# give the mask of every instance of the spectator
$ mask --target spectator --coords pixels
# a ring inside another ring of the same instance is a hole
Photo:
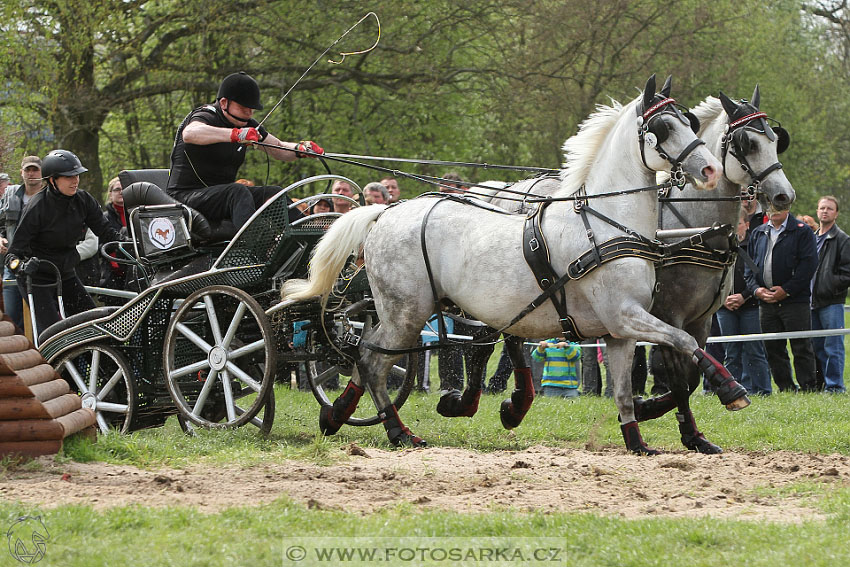
[[[243,185],[252,187],[257,185],[252,181],[248,179],[242,178],[237,180],[234,182]]]
[[[364,187],[363,192],[367,205],[378,204],[388,204],[390,196],[387,190],[387,188],[380,183],[376,182],[371,182]]]
[[[5,191],[9,184],[11,180],[9,174],[4,172],[0,172],[0,194]]]
[[[282,190],[279,186],[250,187],[236,182],[237,172],[244,162],[247,150],[253,143],[264,142],[262,147],[254,146],[268,155],[282,161],[292,161],[305,155],[316,156],[324,153],[323,149],[310,140],[298,143],[283,142],[265,130],[253,117],[254,110],[262,110],[259,87],[255,80],[243,72],[229,75],[222,82],[219,88],[216,102],[199,107],[190,112],[178,128],[171,156],[171,170],[166,192],[173,198],[197,210],[211,221],[231,220],[236,229],[241,228],[251,216],[269,197]],[[292,208],[291,213],[300,217],[302,213]]]
[[[351,185],[347,182],[342,180],[336,180],[333,184],[331,192],[334,194],[353,199],[354,195]],[[350,211],[353,205],[349,200],[345,199],[333,198],[333,207],[335,212],[346,213]]]
[[[722,335],[757,334],[761,332],[758,301],[747,287],[744,277],[745,261],[739,253],[734,268],[732,289],[717,313]],[[731,374],[750,392],[757,395],[770,395],[772,391],[770,371],[762,341],[725,342],[725,365]],[[740,249],[746,251],[748,243],[748,214],[742,206],[738,221],[737,234]]]
[[[750,254],[759,270],[754,273],[748,266],[744,267],[748,291],[760,300],[759,313],[761,328],[764,333],[810,330],[812,321],[810,306],[811,290],[811,280],[816,271],[818,260],[815,236],[806,224],[791,217],[788,211],[771,210],[769,214],[769,221],[751,231],[749,246]],[[766,340],[764,344],[772,376],[781,391],[795,391],[799,388],[809,391],[815,390],[815,360],[811,339],[807,338],[790,339],[791,349],[794,356],[794,368],[799,387],[794,382],[784,339]]]
[[[118,177],[113,177],[108,184],[107,201],[104,216],[111,227],[120,233],[127,234],[127,220],[124,205],[122,185]],[[100,271],[100,286],[112,289],[126,289],[126,270],[124,265],[100,258],[101,264]],[[101,246],[107,242],[100,241]]]
[[[823,196],[818,203],[817,213],[820,223],[816,238],[818,257],[818,267],[812,283],[812,328],[816,330],[825,329],[844,329],[844,306],[850,281],[850,237],[835,224],[839,211],[838,200],[832,196]],[[823,374],[825,392],[840,393],[845,391],[843,379],[845,356],[844,335],[813,338],[813,347]]]
[[[53,150],[42,161],[42,173],[48,186],[31,198],[19,221],[6,258],[6,264],[15,275],[19,286],[25,286],[28,276],[32,276],[34,302],[30,307],[36,315],[37,327],[33,333],[40,333],[61,318],[58,310],[55,272],[41,261],[50,261],[59,269],[67,315],[72,315],[96,307],[74,271],[80,258],[75,247],[87,225],[98,236],[111,240],[121,240],[120,236],[105,219],[98,203],[89,193],[78,189],[81,173],[88,171],[75,154],[66,150]]]
[[[574,398],[579,396],[579,380],[576,363],[581,355],[581,350],[577,343],[570,343],[553,338],[541,341],[532,352],[532,359],[544,362],[544,367],[542,381],[542,395],[548,397]]]
[[[400,197],[400,189],[397,180],[393,177],[389,176],[380,180],[380,182],[387,190],[389,194],[389,198],[388,203],[393,203],[399,201]]]
[[[440,186],[440,192],[445,193],[464,193],[464,187],[461,177],[455,172],[448,172],[443,177],[442,183],[446,186]]]
[[[323,213],[334,212],[334,206],[331,199],[326,198],[322,198],[315,201],[311,206],[309,210],[310,215],[319,213]]]
[[[14,235],[23,210],[33,196],[43,189],[41,166],[41,158],[32,155],[22,158],[21,171],[22,184],[7,187],[0,200],[0,253],[5,254],[8,246]],[[4,266],[3,277],[3,298],[5,311],[20,330],[24,329],[22,301],[22,296],[12,273],[8,268]]]

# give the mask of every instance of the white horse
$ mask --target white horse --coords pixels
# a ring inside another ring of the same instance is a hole
[[[736,102],[720,92],[720,98],[710,97],[691,110],[702,125],[699,133],[713,153],[722,159],[724,174],[710,197],[688,185],[681,193],[674,193],[661,207],[659,227],[665,230],[704,227],[719,223],[735,227],[739,216],[741,188],[746,187],[761,200],[764,207],[772,206],[778,210],[788,210],[795,199],[795,193],[776,156],[788,147],[791,138],[783,128],[768,125],[766,114],[760,111],[760,93],[757,85],[750,101]],[[709,334],[712,314],[718,310],[731,288],[735,255],[728,235],[716,235],[703,245],[692,247],[694,254],[689,252],[667,259],[657,273],[659,291],[650,312],[660,319],[689,333],[704,347]],[[637,421],[655,418],[676,407],[682,443],[689,449],[705,453],[721,453],[720,447],[708,441],[698,429],[689,406],[689,396],[700,384],[699,376],[688,359],[677,351],[661,345],[661,354],[670,392],[650,400],[635,399]],[[722,403],[727,392],[718,391]]]
[[[320,424],[325,434],[334,434],[352,413],[365,388],[370,391],[392,444],[424,445],[401,421],[386,391],[385,378],[398,352],[415,346],[419,332],[439,301],[446,298],[484,323],[518,337],[556,336],[565,330],[553,302],[547,301],[517,320],[518,314],[540,295],[540,288],[522,253],[524,218],[492,212],[457,199],[419,198],[390,207],[370,206],[351,212],[336,221],[314,251],[308,280],[291,280],[283,287],[283,299],[305,299],[328,294],[350,254],[363,253],[380,325],[362,339],[356,371],[340,399],[320,413]],[[670,78],[656,95],[654,75],[647,83],[642,95],[627,105],[602,106],[583,123],[578,134],[565,142],[566,163],[557,197],[587,196],[587,206],[613,222],[589,214],[587,218],[593,238],[570,200],[549,204],[540,224],[549,246],[551,266],[557,274],[566,274],[572,262],[615,238],[651,248],[659,214],[654,175],[672,167],[706,189],[715,187],[723,166],[699,141],[670,96]],[[653,452],[642,440],[634,414],[629,375],[636,339],[640,338],[671,346],[696,359],[708,376],[733,383],[724,368],[705,355],[694,338],[648,314],[656,276],[652,254],[628,254],[605,258],[603,265],[589,266],[584,276],[565,284],[566,308],[577,330],[584,336],[608,336],[609,361],[626,446],[637,453]],[[517,390],[502,404],[502,422],[507,428],[519,424],[534,396],[530,370],[523,365],[520,357],[514,356]]]

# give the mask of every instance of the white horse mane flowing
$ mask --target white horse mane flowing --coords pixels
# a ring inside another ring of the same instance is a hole
[[[352,211],[336,221],[315,250],[308,281],[288,281],[282,292],[285,300],[304,299],[328,294],[350,255],[362,251],[380,325],[363,334],[353,378],[335,404],[321,408],[320,427],[327,436],[336,432],[352,414],[364,390],[369,389],[392,444],[418,446],[426,443],[404,426],[386,391],[386,376],[394,359],[415,346],[424,323],[445,299],[486,324],[516,337],[537,338],[555,336],[566,331],[569,320],[583,336],[608,336],[609,363],[626,446],[637,453],[652,452],[642,440],[634,414],[629,376],[635,341],[639,338],[668,345],[696,359],[709,379],[732,385],[741,398],[745,395],[721,365],[706,356],[692,337],[648,314],[656,275],[653,260],[639,250],[651,247],[658,216],[654,174],[671,168],[709,190],[715,186],[723,167],[696,137],[687,118],[677,109],[670,95],[670,78],[657,94],[653,75],[638,99],[624,106],[600,107],[565,145],[567,166],[556,196],[568,197],[582,186],[590,201],[578,213],[571,201],[552,201],[540,215],[540,234],[548,242],[551,271],[564,275],[579,258],[597,257],[598,262],[586,264],[582,277],[566,282],[561,298],[544,301],[534,309],[531,305],[541,294],[541,284],[526,262],[523,251],[524,217],[493,212],[458,197],[423,197],[389,207],[371,206]],[[501,406],[501,419],[506,428],[518,426],[535,396],[530,371],[521,354],[519,338],[505,342],[515,366],[516,390]],[[477,409],[484,368],[476,367],[465,392],[444,392],[437,410],[446,416],[471,416]],[[618,243],[613,253],[605,244]],[[628,193],[612,194],[622,189],[634,189]]]

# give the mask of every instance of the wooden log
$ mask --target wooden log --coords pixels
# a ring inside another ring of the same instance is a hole
[[[70,392],[70,388],[67,382],[64,379],[58,378],[56,379],[45,383],[34,385],[30,389],[35,397],[42,402],[61,396]]]
[[[53,367],[46,363],[44,363],[31,368],[18,370],[17,374],[26,386],[31,386],[47,382],[56,379],[57,375]]]
[[[14,324],[8,316],[4,315],[3,319],[0,323],[0,337],[5,337],[14,335],[16,329]]]
[[[0,377],[0,398],[17,397],[29,397],[34,395],[30,389],[19,376],[13,375],[11,376],[4,376]]]
[[[32,347],[28,339],[22,335],[13,335],[8,337],[0,336],[0,354],[19,352],[28,350]]]
[[[64,426],[59,420],[49,419],[34,419],[30,420],[0,421],[0,443],[15,441],[36,441],[61,439],[66,436]]]
[[[4,366],[13,371],[26,368],[30,368],[38,365],[44,363],[44,360],[39,352],[35,349],[31,349],[26,351],[15,353],[0,354],[0,374],[10,374],[11,372],[4,371]]]
[[[56,418],[71,413],[81,408],[81,398],[77,395],[73,393],[69,393],[43,402],[43,407],[49,417]]]
[[[57,418],[54,422],[60,424],[63,430],[63,437],[69,436],[93,425],[96,423],[95,413],[91,410],[86,408],[82,408],[69,414]]]
[[[4,442],[0,442],[0,455],[17,455],[33,457],[55,454],[59,451],[62,445],[62,439],[56,440],[34,441]]]
[[[0,420],[6,421],[9,420],[30,419],[51,418],[42,403],[34,397],[28,398],[0,398]]]

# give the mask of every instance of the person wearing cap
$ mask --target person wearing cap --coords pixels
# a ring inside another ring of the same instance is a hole
[[[270,133],[253,118],[254,110],[263,110],[258,83],[244,72],[230,74],[221,82],[215,102],[195,109],[183,120],[177,132],[171,156],[171,171],[166,191],[170,196],[195,209],[212,221],[230,219],[237,228],[241,227],[263,202],[282,188],[278,186],[247,187],[236,182],[238,170],[244,162],[247,150],[254,147],[281,161],[292,161],[305,156],[316,157],[325,151],[313,141],[283,142]]]
[[[21,175],[22,183],[8,186],[0,198],[0,254],[5,255],[8,245],[14,234],[24,208],[32,197],[43,188],[40,157],[33,155],[23,157],[21,164]],[[22,297],[10,270],[4,267],[3,276],[3,298],[5,312],[19,328],[23,330],[23,320]]]
[[[98,202],[87,192],[79,189],[80,174],[88,171],[81,163],[78,157],[70,151],[59,149],[51,152],[42,161],[40,169],[47,187],[32,197],[22,214],[10,243],[5,263],[15,276],[20,289],[26,290],[28,276],[32,277],[33,309],[39,334],[61,318],[58,308],[55,271],[44,261],[49,261],[58,268],[61,279],[65,311],[68,316],[94,308],[95,304],[74,271],[80,259],[76,246],[88,227],[103,241],[123,240],[117,230],[111,227],[103,215]]]

